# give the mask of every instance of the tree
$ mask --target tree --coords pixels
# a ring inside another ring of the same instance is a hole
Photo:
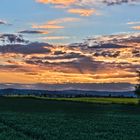
[[[135,87],[135,93],[139,98],[140,96],[140,70],[138,71],[137,72],[137,78],[138,76],[137,81],[138,83]]]

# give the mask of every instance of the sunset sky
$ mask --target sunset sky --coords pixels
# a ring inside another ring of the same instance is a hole
[[[86,89],[93,83],[93,87],[98,84],[103,85],[115,83],[120,85],[123,84],[128,84],[125,89],[121,86],[117,90],[129,90],[133,88],[129,84],[134,84],[136,83],[136,70],[140,69],[140,0],[1,0],[0,5],[0,87],[8,87],[13,86],[18,87],[17,84],[20,84],[22,88],[32,88],[39,84],[46,85],[46,90],[48,85],[48,84],[55,85],[63,85],[65,89],[65,84],[69,85],[67,88],[77,87],[75,85],[79,84]]]

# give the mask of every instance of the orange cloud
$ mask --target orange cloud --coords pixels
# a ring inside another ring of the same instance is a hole
[[[92,9],[69,9],[68,11],[69,13],[78,14],[81,16],[90,16],[96,12],[96,10]]]
[[[36,24],[32,25],[32,28],[37,29],[60,29],[65,28],[63,26],[55,25],[44,24],[42,25],[34,25]]]
[[[140,30],[140,26],[133,26],[132,29],[139,30]]]
[[[56,40],[65,39],[69,39],[71,37],[67,36],[47,36],[49,37],[44,37],[40,39],[47,40]]]
[[[48,31],[39,31],[41,35],[42,34],[48,34],[52,32]]]
[[[108,35],[89,39],[84,42],[72,47],[68,45],[58,46],[58,44],[53,46],[47,46],[41,43],[40,45],[35,43],[26,45],[23,48],[23,45],[16,45],[1,47],[0,52],[0,78],[1,76],[0,82],[13,83],[64,83],[68,82],[73,83],[91,83],[98,82],[102,83],[113,82],[128,82],[135,83],[136,81],[135,75],[135,71],[139,66],[140,59],[139,54],[140,43],[138,43],[140,33],[131,34]],[[45,39],[49,40],[53,39],[58,41],[62,39],[67,39],[72,38],[67,36],[49,36],[44,38]],[[110,46],[104,46],[104,44],[108,44]],[[83,45],[87,46],[83,50]],[[117,45],[116,46],[112,45],[113,43]],[[118,45],[122,43],[121,47]],[[96,48],[97,45],[100,48]],[[114,68],[112,71],[112,66]],[[91,53],[91,49],[93,50]],[[94,44],[91,46],[89,45]]]
[[[75,22],[81,20],[78,18],[61,18],[59,19],[51,20],[46,23],[47,24],[39,25],[35,25],[37,24],[32,25],[32,28],[37,29],[62,29],[65,27],[61,25],[56,25],[58,24],[62,24],[68,22]]]
[[[85,8],[85,6],[88,7],[94,4],[97,4],[97,1],[89,0],[36,0],[37,2],[45,4],[51,4],[56,8],[62,8],[60,9],[67,8],[72,8],[68,10],[69,13],[78,14],[81,16],[90,16],[96,12],[94,9],[91,9]],[[74,7],[74,8],[71,7],[75,6]],[[82,8],[79,8],[80,7]]]
[[[128,22],[127,24],[129,25],[140,24],[140,22],[138,21],[136,22]]]
[[[72,4],[77,0],[36,0],[37,2],[45,4],[50,4],[63,5],[67,6]]]
[[[50,24],[48,25],[59,24],[67,22],[76,22],[80,20],[79,18],[62,18],[58,19],[52,20],[47,23]]]

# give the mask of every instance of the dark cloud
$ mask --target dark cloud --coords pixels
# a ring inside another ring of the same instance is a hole
[[[82,58],[85,56],[80,54],[81,53],[76,53],[72,52],[70,53],[65,53],[62,55],[57,55],[42,57],[32,57],[32,59],[37,60],[37,59],[44,60],[58,60],[69,59],[67,60],[71,59],[78,58]]]
[[[20,43],[28,43],[28,41],[22,38],[24,37],[22,35],[8,34],[3,34],[1,35],[0,36],[0,41],[3,41],[1,42],[11,44]]]
[[[61,55],[66,54],[66,52],[60,51],[56,51],[55,50],[54,55]]]
[[[109,6],[118,4],[116,5],[119,5],[125,3],[139,2],[139,0],[103,0],[103,3],[108,5]]]
[[[138,49],[134,49],[132,52],[133,57],[140,57],[140,50]]]
[[[24,31],[20,31],[19,33],[24,34],[47,34],[48,32],[41,31],[31,30],[22,30]]]
[[[94,56],[99,57],[100,56],[107,57],[111,57],[115,58],[121,55],[119,54],[122,52],[118,51],[112,51],[109,50],[105,51],[96,51],[98,52],[94,53]]]
[[[37,42],[25,44],[13,44],[0,46],[0,50],[1,56],[6,60],[2,63],[6,65],[0,65],[1,69],[8,70],[12,70],[25,72],[28,75],[33,75],[41,77],[38,71],[34,72],[35,71],[28,71],[28,66],[38,68],[43,71],[50,71],[59,73],[63,75],[78,74],[88,74],[89,78],[94,80],[96,79],[98,80],[103,79],[112,80],[116,79],[117,80],[122,79],[122,81],[126,79],[134,79],[135,77],[134,73],[140,67],[139,62],[139,44],[134,45],[133,44],[139,42],[140,37],[139,34],[132,35],[118,35],[104,36],[88,40],[82,43],[67,46],[54,46],[47,43],[41,43]],[[24,54],[16,57],[15,59],[15,54]],[[116,43],[124,43],[124,45],[119,45]],[[22,63],[26,68],[21,67]],[[7,57],[9,54],[10,58]],[[133,46],[131,46],[131,42],[132,43]],[[12,61],[8,61],[8,59],[11,60]],[[14,53],[14,55],[11,54]]]
[[[11,24],[10,24],[3,20],[0,20],[0,25],[13,25]]]
[[[40,73],[34,72],[28,72],[24,74],[28,75],[35,76],[39,74]]]
[[[114,43],[115,44],[110,43],[110,45],[108,42],[107,44],[95,45],[94,48],[109,48],[107,49],[112,48],[124,48],[129,46],[119,45],[118,45]]]
[[[65,54],[60,56],[55,56],[39,57],[33,57],[27,60],[26,59],[26,63],[31,64],[44,66],[44,67],[56,69],[58,72],[60,68],[60,72],[61,71],[69,73],[74,70],[75,72],[77,71],[79,73],[86,73],[90,72],[91,73],[97,71],[97,69],[100,69],[104,67],[103,62],[99,61],[94,61],[91,57],[87,56],[77,53],[72,52],[72,53]]]
[[[135,64],[127,62],[105,62],[104,64],[108,67],[116,69],[119,69],[130,72],[133,72],[132,75],[132,77],[136,77],[133,75],[134,72],[135,73],[137,69],[140,69],[140,65],[138,64],[133,63]]]
[[[15,44],[0,46],[0,52],[3,53],[10,53],[25,54],[43,54],[50,53],[51,51],[50,49],[45,47],[45,46],[50,47],[52,46],[47,43],[43,43],[33,42],[35,43],[25,44],[27,45],[19,44]]]
[[[113,45],[113,43],[106,43],[100,44],[96,45],[98,44],[92,44],[94,45],[90,44],[86,43],[88,44],[82,43],[84,44],[79,44],[79,48],[80,46],[83,50],[85,47],[89,47],[90,50],[92,46],[94,49],[98,49],[99,48],[104,49],[104,48],[108,49],[115,48],[113,49],[117,48],[115,49],[122,48],[127,48],[128,46],[121,45],[115,44],[115,41]],[[73,45],[74,46],[71,45],[71,47],[77,47]]]
[[[95,48],[102,48],[100,49],[106,48],[111,49],[111,48],[115,49],[115,48],[117,49],[122,48],[126,48],[130,46],[127,46],[127,43],[140,43],[140,33],[133,33],[131,34],[125,34],[111,35],[101,36],[87,39],[82,43],[77,43],[71,44],[68,46],[73,47],[79,47],[83,49],[88,47],[89,49],[93,48],[97,49]]]
[[[16,64],[18,65],[12,64],[10,65],[0,65],[0,69],[1,71],[5,71],[18,72],[26,72],[24,73],[28,72],[32,72],[33,71],[23,66]]]
[[[0,20],[0,25],[5,25],[8,24],[4,21]]]
[[[0,69],[15,69],[20,67],[17,65],[0,65]]]

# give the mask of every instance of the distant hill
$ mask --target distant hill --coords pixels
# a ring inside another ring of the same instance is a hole
[[[76,90],[70,90],[54,91],[42,90],[38,90],[22,89],[15,89],[9,88],[7,89],[0,89],[0,93],[1,97],[3,95],[33,95],[40,96],[57,97],[109,97],[107,96],[112,97],[135,97],[135,95],[133,91],[123,92],[118,92],[102,91],[92,91]]]

